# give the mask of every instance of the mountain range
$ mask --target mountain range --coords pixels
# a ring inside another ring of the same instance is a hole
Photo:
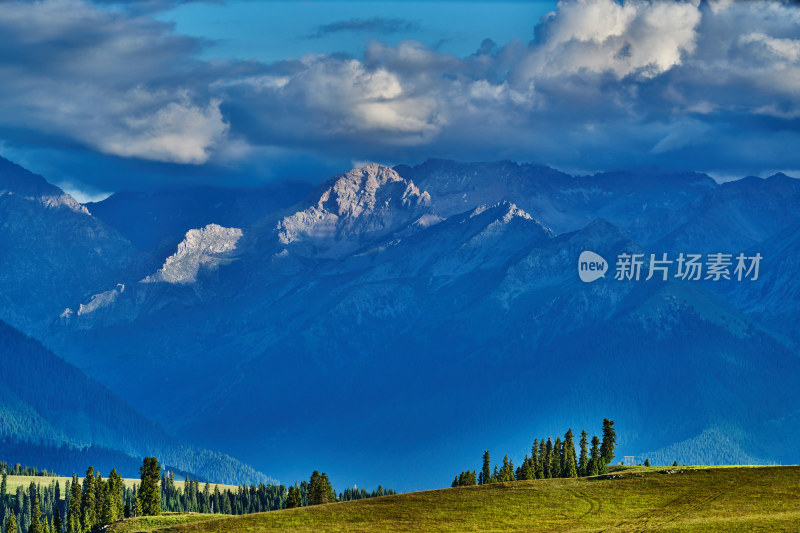
[[[100,203],[81,205],[43,179],[3,159],[0,165],[0,220],[8,253],[0,257],[0,317],[102,384],[131,409],[147,416],[140,427],[169,428],[169,441],[228,453],[281,480],[301,479],[320,466],[337,482],[386,483],[403,490],[441,486],[452,472],[476,465],[475,449],[522,456],[534,438],[562,431],[565,424],[595,433],[603,416],[617,420],[620,454],[685,463],[795,462],[800,402],[797,397],[798,347],[797,267],[800,182],[781,174],[719,184],[705,174],[645,168],[575,177],[544,166],[508,162],[467,163],[439,160],[392,168],[374,164],[333,177],[316,187],[283,182],[253,190],[201,188],[115,194]],[[577,278],[578,255],[588,249],[607,259],[612,270],[619,254],[740,253],[763,255],[758,281],[616,280],[611,273],[589,285]],[[60,440],[109,446],[133,455],[143,449],[66,434]]]

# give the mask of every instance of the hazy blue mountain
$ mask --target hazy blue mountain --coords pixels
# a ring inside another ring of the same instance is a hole
[[[301,182],[268,184],[258,188],[242,189],[215,187],[199,187],[187,189],[171,189],[155,191],[125,191],[116,193],[100,202],[84,204],[93,215],[115,229],[141,250],[159,252],[166,256],[180,242],[187,231],[213,223],[227,227],[249,227],[266,216],[299,202],[312,191],[312,186]]]
[[[229,218],[199,217],[195,229],[184,216],[169,232],[184,232],[145,269],[118,268],[111,280],[67,304],[73,312],[53,320],[43,337],[49,346],[185,439],[238,456],[282,479],[299,479],[321,466],[337,480],[370,485],[390,479],[400,489],[437,487],[453,473],[478,464],[482,449],[523,455],[534,438],[564,432],[565,425],[596,432],[605,415],[618,421],[621,454],[675,455],[689,462],[795,461],[800,403],[795,391],[800,357],[788,329],[796,314],[794,267],[796,240],[795,182],[783,177],[719,185],[703,174],[645,169],[574,177],[546,167],[511,163],[462,163],[432,160],[416,167],[372,165],[330,178],[302,200],[263,210],[263,216],[247,218],[229,204]],[[762,263],[763,282],[616,281],[612,273],[618,253],[674,252],[674,246],[693,246],[683,252],[741,252],[716,247],[746,247],[785,261]],[[606,257],[612,270],[604,278],[585,285],[577,276],[577,258],[586,249]],[[148,369],[147,380],[129,372],[131,364]],[[130,211],[133,220],[149,209],[145,204]]]
[[[443,217],[483,204],[491,204],[501,201],[509,201],[536,215],[537,219],[557,233],[580,229],[596,218],[604,218],[627,232],[631,237],[644,244],[652,243],[683,221],[675,215],[680,209],[717,188],[717,183],[705,174],[686,172],[673,172],[650,168],[605,173],[574,177],[542,165],[520,164],[508,161],[484,163],[464,163],[433,159],[415,167],[399,166],[395,169],[404,177],[411,179],[430,192],[434,210]]]
[[[121,235],[92,216],[86,208],[60,189],[48,183],[44,179],[0,157],[0,282],[0,318],[29,332],[41,332],[43,324],[49,323],[62,312],[69,303],[86,298],[98,287],[107,286],[114,282],[119,271],[135,267],[136,256],[133,247]]]
[[[729,284],[719,287],[721,294],[736,307],[757,318],[764,324],[778,337],[788,339],[795,347],[800,346],[800,333],[796,326],[800,317],[800,279],[797,274],[800,270],[800,223],[788,227],[774,236],[753,246],[746,251],[748,256],[752,256],[759,252],[763,257],[760,268],[758,281],[736,285]]]
[[[128,476],[136,477],[142,456],[157,455],[165,465],[210,480],[234,483],[267,480],[266,476],[228,456],[182,445],[164,430],[143,416],[103,385],[52,353],[38,342],[0,321],[0,442],[0,451],[7,460],[64,469],[61,473],[81,472],[91,464],[109,471],[115,467]]]
[[[684,221],[658,243],[658,249],[664,251],[713,253],[718,252],[735,253],[742,252],[777,235],[787,228],[800,223],[800,181],[779,173],[765,179],[750,177],[724,184],[682,208],[676,217]]]

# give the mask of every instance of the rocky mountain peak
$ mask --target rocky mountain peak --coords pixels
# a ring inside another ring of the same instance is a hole
[[[359,169],[355,169],[330,179],[317,193],[315,202],[305,209],[282,219],[276,227],[279,242],[284,245],[302,244],[313,249],[315,255],[335,256],[351,251],[367,238],[377,237],[417,218],[429,211],[431,199],[428,193],[419,189],[412,181],[404,179],[391,168],[375,164],[371,164]]]
[[[194,282],[201,267],[207,269],[215,269],[222,263],[228,260],[237,247],[237,243],[244,233],[238,228],[227,228],[212,223],[203,228],[189,230],[184,239],[178,246],[176,253],[167,258],[162,268],[154,274],[143,279],[143,283],[164,282],[184,284]]]

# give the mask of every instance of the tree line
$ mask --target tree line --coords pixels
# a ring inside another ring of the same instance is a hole
[[[5,461],[0,461],[0,474],[5,474],[17,476],[29,476],[52,477],[58,476],[52,470],[40,469],[33,467],[20,465],[19,463],[16,463],[12,466]]]
[[[614,421],[604,418],[601,439],[594,435],[589,442],[587,431],[582,430],[579,444],[579,454],[576,454],[574,435],[571,428],[565,433],[563,442],[559,436],[554,441],[550,438],[534,440],[530,454],[527,454],[521,464],[516,468],[506,454],[500,467],[496,463],[492,469],[489,449],[484,452],[482,467],[479,472],[472,470],[463,471],[454,478],[451,487],[476,485],[521,480],[580,477],[591,476],[607,473],[607,467],[614,457],[614,449],[616,445],[616,432],[614,428]]]
[[[377,490],[347,489],[337,496],[326,473],[313,472],[309,480],[294,484],[287,489],[285,485],[263,484],[221,489],[206,482],[202,486],[200,481],[187,478],[181,487],[175,482],[175,472],[163,472],[156,457],[146,457],[140,469],[140,482],[128,487],[114,468],[106,480],[90,466],[82,480],[74,473],[72,479],[65,482],[63,492],[60,481],[54,478],[47,484],[31,482],[27,488],[17,487],[15,494],[8,494],[8,475],[43,475],[45,471],[16,465],[10,469],[7,463],[0,462],[0,469],[4,468],[0,485],[0,516],[2,520],[1,533],[91,533],[123,518],[157,515],[163,512],[189,512],[238,515],[386,495],[396,493],[379,485]]]

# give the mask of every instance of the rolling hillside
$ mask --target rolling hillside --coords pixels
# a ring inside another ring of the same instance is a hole
[[[712,532],[795,531],[800,520],[800,486],[797,482],[800,466],[787,467],[746,467],[677,470],[674,474],[664,474],[661,467],[624,472],[619,479],[594,478],[537,480],[411,493],[346,503],[339,503],[230,518],[226,517],[192,522],[198,516],[189,516],[184,524],[160,527],[153,521],[125,521],[111,527],[115,533],[150,531],[177,533],[234,533],[247,531],[326,532],[423,531],[427,532],[466,531],[581,531],[699,531]]]
[[[35,340],[0,321],[0,456],[11,462],[47,465],[59,473],[84,472],[89,463],[106,473],[113,467],[130,476],[136,476],[143,456],[158,455],[164,464],[204,479],[233,482],[268,481],[266,476],[228,456],[206,450],[185,446],[161,427],[151,421],[107,388],[54,354]]]

